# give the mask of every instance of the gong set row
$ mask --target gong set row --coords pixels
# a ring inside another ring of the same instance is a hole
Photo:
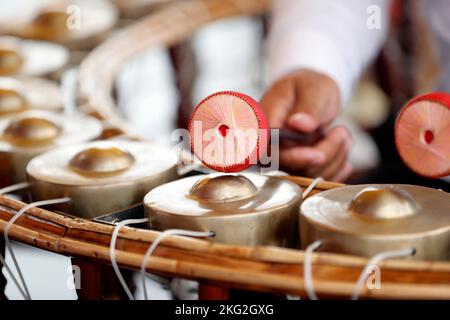
[[[10,184],[25,181],[30,182],[31,200],[35,201],[67,197],[72,200],[60,210],[87,219],[125,209],[142,202],[151,228],[161,231],[174,228],[195,231],[212,231],[215,235],[212,241],[250,246],[267,245],[304,248],[316,240],[322,240],[326,251],[365,256],[370,256],[386,250],[414,248],[416,252],[413,258],[429,260],[450,260],[450,195],[443,191],[412,185],[355,185],[329,190],[304,200],[300,186],[280,177],[249,173],[216,173],[180,178],[177,174],[178,157],[171,150],[148,142],[125,140],[90,141],[100,136],[102,129],[100,121],[85,115],[67,115],[46,110],[28,110],[3,116],[0,120],[0,134],[1,182]]]
[[[34,108],[55,110],[61,108],[62,101],[58,93],[58,83],[54,81],[60,79],[64,71],[79,64],[89,51],[103,40],[123,19],[131,9],[140,11],[142,15],[149,11],[149,4],[155,1],[140,0],[129,3],[118,0],[113,2],[104,0],[17,0],[1,4],[0,17],[0,105],[1,113],[17,112],[19,109]]]

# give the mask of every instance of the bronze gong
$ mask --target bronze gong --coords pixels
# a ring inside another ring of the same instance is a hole
[[[177,155],[170,150],[152,143],[121,140],[111,140],[109,141],[97,141],[89,143],[59,148],[43,154],[33,159],[27,167],[28,178],[32,185],[31,190],[33,200],[41,200],[64,197],[70,197],[72,201],[69,212],[84,218],[91,218],[111,212],[123,209],[142,201],[144,195],[154,187],[177,178],[176,166],[178,161]]]
[[[11,13],[16,16],[14,20],[12,17],[4,17],[3,26],[9,33],[22,38],[44,40],[60,43],[72,49],[89,49],[98,43],[108,31],[112,30],[118,19],[118,11],[114,5],[108,1],[104,0],[62,0],[51,3],[40,3],[37,1],[30,0],[29,7],[25,12],[17,9]]]
[[[263,245],[292,246],[297,233],[298,209],[302,199],[302,192],[299,186],[291,182],[278,178],[248,173],[243,174],[214,174],[189,177],[166,184],[154,189],[145,196],[144,201],[145,209],[152,229],[163,230],[174,228],[178,228],[196,231],[214,231],[215,237],[211,240],[219,242],[252,246]]]
[[[60,45],[48,42],[41,41],[23,40],[18,38],[7,36],[0,36],[0,76],[11,75],[48,76],[62,69],[68,63],[69,57],[68,50]]]
[[[416,252],[412,258],[430,260],[450,260],[450,194],[443,191],[419,186],[394,184],[396,185],[362,185],[348,186],[326,191],[307,199],[301,206],[300,229],[302,248],[317,240],[322,240],[325,250],[334,252],[365,256],[372,256],[383,251],[411,248],[415,248]]]
[[[59,87],[57,83],[48,80],[25,76],[20,76],[16,77],[0,77],[0,117],[11,114],[16,113],[30,109],[39,109],[53,111],[57,111],[61,110],[62,104],[62,99]]]
[[[0,176],[4,177],[9,176],[13,177],[11,183],[25,181],[26,177],[25,169],[27,164],[33,157],[46,151],[57,147],[81,142],[91,140],[97,137],[101,134],[102,127],[99,121],[91,117],[82,115],[67,115],[39,110],[31,110],[0,119],[0,157],[2,165],[0,172]]]

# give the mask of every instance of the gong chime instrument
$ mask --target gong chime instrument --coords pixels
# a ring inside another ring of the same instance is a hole
[[[72,198],[71,207],[64,209],[75,215],[85,218],[91,218],[115,211],[124,209],[132,205],[142,202],[143,196],[154,187],[174,179],[177,177],[176,167],[178,160],[175,154],[170,150],[151,143],[121,140],[112,141],[98,141],[55,149],[34,158],[27,166],[27,173],[31,186],[31,195],[33,200],[42,200],[66,197]]]
[[[395,185],[360,185],[348,186],[323,192],[304,201],[301,207],[300,226],[300,238],[302,249],[317,240],[321,240],[326,251],[336,252],[362,256],[372,256],[384,251],[412,248],[416,252],[411,258],[425,260],[450,260],[450,194],[443,191],[419,186],[393,184]]]
[[[431,201],[426,201],[420,196],[431,190],[426,188],[396,185],[390,186],[350,186],[328,191],[304,201],[298,222],[299,207],[303,201],[300,188],[277,178],[251,174],[222,174],[187,178],[164,184],[149,192],[144,199],[145,210],[155,229],[162,230],[173,227],[216,232],[214,241],[255,245],[259,244],[292,245],[300,222],[302,248],[320,238],[331,251],[368,256],[392,248],[415,247],[417,258],[422,257],[427,241],[440,242],[435,251],[425,258],[448,260],[444,253],[448,237],[448,222],[442,213],[448,211],[448,195],[431,191]],[[65,147],[42,154],[29,163],[28,174],[33,186],[33,196],[35,200],[67,196],[73,199],[71,211],[83,217],[89,218],[113,210],[110,202],[119,203],[116,208],[140,201],[138,197],[129,201],[132,187],[128,183],[139,185],[147,180],[140,171],[131,171],[135,167],[139,167],[135,150],[127,141],[103,141]],[[251,287],[255,286],[255,279],[270,289],[303,292],[297,265],[302,262],[302,254],[291,250],[268,248],[259,249],[205,244],[201,242],[185,242],[179,238],[165,246],[166,256],[159,254],[160,264],[151,264],[151,269],[188,277],[194,274],[213,281],[225,281],[234,275],[230,283],[242,281]],[[78,219],[67,221],[55,213],[35,208],[31,210],[59,227],[62,220],[65,230],[48,238],[49,230],[42,239],[33,238],[34,230],[19,239],[64,254],[73,254],[104,260],[109,248],[101,241],[92,245],[93,233],[100,239],[112,233],[112,227]],[[29,31],[28,37],[42,38],[42,30],[50,25],[62,24],[64,15],[61,9],[48,8],[28,15],[26,23],[21,24],[20,32]],[[136,256],[140,251],[143,237],[150,245],[156,234],[131,228],[129,233],[120,240],[129,245],[118,258],[125,266],[139,266]],[[344,271],[354,274],[365,260],[356,260],[352,257],[323,255],[318,257],[331,262],[336,257],[336,263],[321,270],[327,280]],[[113,84],[111,77],[98,76],[105,65],[97,62],[106,60],[100,49],[89,62],[90,73],[84,72],[95,86],[89,90],[98,91],[98,83]],[[208,8],[225,8],[216,15],[204,19],[204,6],[197,10],[197,17],[188,21],[197,26],[210,19],[233,14],[237,7],[223,0],[210,2]],[[191,33],[191,29],[175,23],[173,32],[160,34],[153,28],[163,41],[172,43],[186,32]],[[51,37],[53,41],[70,41],[72,31],[45,32],[44,37]],[[247,10],[260,12],[263,2],[250,2]],[[221,261],[225,267],[218,276],[209,270]],[[431,263],[428,268],[439,271],[439,276],[445,277],[445,268]],[[85,99],[99,103],[106,110],[110,99]],[[385,273],[394,281],[401,272],[389,270]],[[391,290],[387,297],[399,297],[399,290]],[[411,265],[411,270],[423,270],[424,264]],[[169,256],[174,244],[178,258]],[[159,17],[173,17],[169,9],[167,14],[161,13]],[[151,154],[166,154],[157,148]],[[251,277],[241,277],[243,268]],[[24,230],[28,231],[22,221],[16,221]],[[161,166],[157,172],[166,172],[166,166]],[[144,193],[151,189],[150,185],[139,191]],[[405,265],[397,262],[393,264],[400,269]],[[418,273],[418,278],[427,276],[427,272]],[[21,27],[34,24],[34,29]],[[436,283],[433,273],[429,278]],[[112,90],[102,90],[105,95]],[[339,226],[333,223],[339,218]],[[226,258],[218,257],[225,252]]]
[[[216,235],[211,239],[218,242],[253,246],[260,245],[272,245],[292,247],[297,233],[296,228],[298,221],[298,208],[302,200],[302,192],[299,186],[291,182],[275,177],[264,176],[250,173],[244,174],[214,174],[190,177],[168,183],[154,189],[147,194],[144,199],[145,212],[149,219],[151,228],[160,231],[173,228],[197,231],[212,231]]]
[[[32,77],[25,76],[9,77],[0,77],[0,118],[6,115],[10,115],[31,109],[39,109],[51,111],[60,111],[62,107],[62,99],[59,87],[55,82],[48,80]]]
[[[67,64],[69,57],[67,49],[62,46],[48,42],[24,40],[18,38],[7,36],[0,36],[0,76],[11,75],[15,75],[48,76],[55,73],[63,68]]]
[[[12,180],[11,183],[25,181],[26,177],[25,170],[28,163],[32,158],[44,152],[58,147],[91,140],[99,136],[102,128],[100,122],[92,117],[81,115],[68,115],[40,110],[31,110],[4,117],[0,119],[0,156],[2,164],[1,172],[2,180],[5,181]],[[6,177],[12,177],[8,180]]]
[[[24,2],[19,2],[16,7],[11,5],[11,13],[7,9],[1,17],[1,25],[8,33],[22,38],[35,39],[58,42],[73,49],[87,49],[92,47],[100,41],[113,27],[117,20],[118,12],[114,5],[108,1],[102,0],[63,0],[61,1],[49,1],[45,2],[33,1],[26,1],[26,10],[24,10]]]
[[[174,229],[184,229],[192,231],[212,231],[215,235],[213,241],[245,245],[268,245],[293,246],[298,218],[298,207],[302,200],[302,191],[297,185],[281,179],[255,174],[225,174],[232,172],[242,171],[256,162],[267,141],[267,121],[257,102],[247,95],[235,92],[228,91],[212,94],[199,103],[192,114],[189,124],[190,140],[193,153],[208,167],[226,173],[186,178],[158,187],[147,194],[144,199],[145,210],[149,219],[151,228],[158,230]],[[204,150],[209,150],[209,156],[205,156]],[[244,136],[249,131],[254,134]],[[214,138],[220,144],[215,144]]]
[[[372,256],[385,251],[411,248],[415,250],[412,259],[433,260],[450,260],[450,195],[444,191],[418,186],[393,184],[395,185],[363,185],[349,186],[327,191],[307,200],[302,204],[300,212],[300,242],[303,249],[317,240],[322,241],[325,250],[335,252],[365,256]],[[450,94],[437,92],[418,96],[407,103],[398,116],[395,129],[395,140],[399,154],[408,167],[419,175],[435,178],[450,175]]]

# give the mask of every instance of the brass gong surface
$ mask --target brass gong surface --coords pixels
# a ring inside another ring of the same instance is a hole
[[[213,174],[189,177],[159,186],[147,194],[144,199],[145,212],[149,217],[151,228],[158,230],[163,230],[174,228],[202,231],[214,231],[216,235],[213,241],[245,245],[269,245],[292,246],[297,229],[298,215],[298,210],[302,197],[302,192],[299,186],[291,182],[278,178],[249,173],[240,174]]]
[[[75,155],[72,158],[69,162],[69,167],[74,171],[88,176],[114,174],[127,169],[135,162],[135,157],[129,152],[115,145],[107,146],[97,146],[90,147],[79,152]]]
[[[53,148],[91,140],[99,136],[102,131],[102,126],[100,122],[92,117],[81,115],[67,115],[41,110],[30,110],[6,116],[0,118],[0,161],[2,165],[0,169],[0,180],[11,183],[26,181],[26,167],[29,161],[34,157]]]
[[[16,113],[23,111],[29,108],[28,102],[24,96],[24,94],[19,91],[15,90],[12,88],[0,87],[0,116]]]
[[[289,203],[297,200],[301,192],[300,188],[296,185],[292,183],[288,183],[281,179],[273,177],[269,177],[250,173],[236,175],[234,174],[215,174],[196,176],[181,179],[164,185],[154,189],[144,199],[145,205],[174,215],[201,216],[234,215],[262,212],[284,206]],[[215,198],[208,195],[202,198],[195,195],[200,185],[203,185],[205,189],[209,189],[208,192],[215,194]],[[234,194],[226,196],[230,189],[238,190],[244,192],[243,196],[239,197]],[[248,187],[247,180],[251,182],[253,186]],[[250,188],[251,194],[248,193]]]
[[[198,180],[192,187],[189,192],[188,197],[198,201],[221,202],[225,202],[241,200],[254,196],[257,191],[257,188],[250,179],[242,175],[222,175],[211,175]]]
[[[0,75],[8,75],[18,73],[22,66],[24,61],[24,59],[20,51],[20,47],[18,46],[16,42],[9,37],[0,37]]]
[[[71,47],[88,47],[97,42],[95,38],[111,30],[116,23],[118,18],[118,11],[114,5],[108,1],[104,0],[64,0],[56,1],[42,0],[38,1],[32,0],[16,0],[0,12],[0,26],[12,34],[19,37],[31,39],[38,39],[52,41],[56,41]]]
[[[43,76],[48,75],[59,70],[68,63],[69,58],[69,54],[67,49],[60,45],[43,41],[23,40],[15,37],[5,36],[0,36],[0,75],[18,75]]]
[[[44,117],[38,116],[28,116],[26,117],[19,117],[10,122],[3,132],[3,139],[13,145],[26,147],[28,146],[33,147],[46,145],[52,143],[55,138],[61,134],[61,128],[56,123]]]
[[[0,119],[0,152],[18,152],[35,149],[45,149],[68,145],[93,139],[97,137],[101,134],[102,127],[99,121],[91,117],[77,114],[68,115],[41,110],[30,110]]]
[[[89,218],[123,209],[142,201],[144,195],[155,187],[177,178],[176,167],[179,158],[171,150],[152,143],[122,140],[109,140],[107,141],[98,141],[54,149],[34,158],[29,163],[27,167],[28,180],[32,183],[31,191],[33,200],[42,200],[67,196],[73,200],[72,206],[68,211],[73,214],[83,217]]]
[[[15,77],[0,77],[0,116],[1,116],[29,109],[37,109],[53,111],[59,111],[62,107],[62,98],[60,89],[57,83],[49,80],[25,76],[19,76]]]
[[[417,249],[416,257],[444,260],[450,258],[450,194],[443,191],[419,186],[393,184],[395,185],[359,185],[342,187],[320,193],[308,199],[302,204],[300,222],[302,247],[306,247],[310,243],[316,240],[323,240],[332,250],[345,253],[370,256],[384,250],[388,250],[412,247]]]
[[[114,183],[127,183],[150,177],[172,169],[176,166],[178,160],[175,154],[170,150],[155,144],[144,142],[124,141],[117,140],[113,141],[99,141],[59,148],[45,153],[33,159],[27,167],[27,173],[34,178],[43,181],[56,184],[80,186],[95,185],[104,185]]]

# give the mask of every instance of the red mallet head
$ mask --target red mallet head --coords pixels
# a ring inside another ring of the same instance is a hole
[[[450,94],[446,93],[438,92],[423,95],[415,98],[408,102],[401,111],[396,121],[395,134],[395,140],[397,149],[401,157],[408,167],[419,175],[432,178],[437,178],[450,175]]]
[[[215,170],[223,172],[239,172],[257,163],[261,154],[266,151],[270,133],[267,120],[258,103],[250,97],[241,93],[229,91],[215,93],[207,97],[198,104],[192,113],[189,123],[190,140],[193,153],[207,166]]]

